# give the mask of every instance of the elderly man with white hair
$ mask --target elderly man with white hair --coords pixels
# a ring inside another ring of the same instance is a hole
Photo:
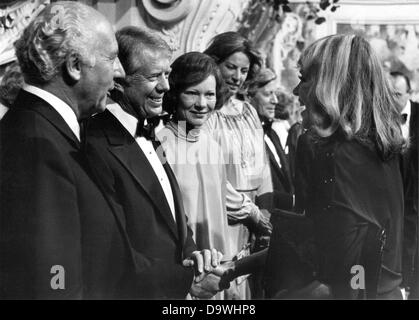
[[[84,157],[79,122],[93,114],[105,110],[107,91],[114,87],[113,77],[125,76],[118,59],[118,47],[111,24],[97,11],[87,6],[73,2],[56,2],[45,8],[25,30],[22,36],[15,44],[18,60],[26,83],[18,95],[13,106],[1,121],[0,132],[0,299],[86,299],[121,298],[129,297],[134,265],[128,244],[123,232],[121,218],[112,210],[103,194],[91,177],[90,169]]]

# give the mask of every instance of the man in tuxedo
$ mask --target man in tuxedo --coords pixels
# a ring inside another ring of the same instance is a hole
[[[276,81],[276,75],[269,69],[262,69],[255,80],[250,85],[249,90],[249,94],[252,104],[256,109],[263,126],[264,132],[265,146],[269,157],[272,180],[274,191],[274,208],[292,210],[294,200],[293,191],[293,186],[290,169],[287,156],[281,143],[280,138],[272,128],[272,124],[277,106],[278,102],[276,94],[277,85]]]
[[[126,27],[116,33],[119,49],[119,58],[126,72],[126,77],[112,94],[113,103],[108,104],[106,111],[93,117],[87,125],[87,139],[86,152],[100,182],[108,197],[122,214],[126,223],[126,232],[132,247],[137,269],[137,275],[141,281],[137,298],[156,299],[184,299],[188,293],[200,298],[209,298],[219,290],[219,277],[213,274],[202,272],[204,264],[207,271],[216,266],[221,258],[215,250],[205,250],[201,253],[196,251],[196,247],[186,220],[179,188],[174,175],[164,158],[158,141],[154,140],[154,129],[162,112],[162,102],[164,93],[169,90],[168,77],[170,70],[171,49],[160,37],[148,31],[134,27]],[[194,270],[189,267],[194,261],[198,273],[194,281]],[[192,256],[195,260],[187,259]]]
[[[110,23],[97,11],[87,6],[73,2],[56,2],[46,7],[25,30],[22,36],[15,44],[17,56],[26,84],[20,92],[13,106],[0,123],[0,299],[104,299],[125,297],[134,275],[134,261],[130,253],[127,240],[121,230],[121,222],[94,181],[82,151],[79,121],[104,110],[108,90],[113,87],[113,78],[125,75],[117,57],[118,49],[116,39]]]
[[[404,231],[403,254],[403,285],[410,293],[410,297],[415,299],[419,298],[418,242],[418,134],[419,104],[410,100],[411,86],[409,78],[404,74],[400,72],[391,72],[390,77],[394,88],[397,105],[402,117],[402,131],[403,135],[410,143],[408,150],[402,155],[401,166],[403,181],[405,202],[404,203]]]

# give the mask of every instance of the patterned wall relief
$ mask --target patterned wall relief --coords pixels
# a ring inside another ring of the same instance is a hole
[[[267,57],[267,65],[275,71],[279,79],[281,90],[291,93],[294,87],[298,84],[299,80],[298,75],[299,75],[297,63],[303,49],[316,40],[316,36],[315,31],[318,26],[313,19],[307,19],[307,6],[300,4],[295,7],[294,12],[286,14],[274,39],[272,48]]]
[[[212,37],[221,32],[237,29],[237,21],[241,15],[249,0],[237,0],[233,1],[217,0],[146,0],[142,1],[138,1],[138,8],[146,25],[150,28],[160,32],[163,37],[175,51],[176,56],[188,51],[203,51]]]
[[[48,0],[32,0],[30,1],[6,1],[0,3],[0,66],[12,61],[15,60],[15,56],[13,44],[19,37],[24,29],[32,20],[50,1]]]
[[[368,40],[375,50],[383,63],[384,68],[387,72],[398,71],[405,73],[412,81],[413,99],[418,101],[419,95],[419,23],[399,24],[401,23],[391,24],[359,24],[337,23],[337,33],[354,33],[362,35]]]

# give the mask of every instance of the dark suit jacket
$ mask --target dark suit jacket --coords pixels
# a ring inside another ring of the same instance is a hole
[[[405,202],[404,231],[403,266],[404,285],[412,288],[411,296],[418,300],[419,296],[419,272],[417,262],[414,263],[415,257],[417,261],[418,251],[418,177],[418,138],[419,104],[411,101],[411,115],[409,125],[410,146],[406,152],[402,155],[401,167],[403,182]]]
[[[274,130],[271,129],[266,131],[266,133],[271,140],[273,144],[280,159],[281,167],[280,167],[275,159],[274,155],[266,143],[265,144],[266,149],[269,157],[271,172],[273,186],[274,192],[274,208],[290,210],[293,206],[293,199],[292,195],[294,191],[291,175],[290,169],[287,157],[281,145],[279,138]]]
[[[21,91],[14,106],[6,115],[0,123],[0,165],[0,290],[2,299],[28,299],[119,298],[125,289],[124,279],[128,279],[133,270],[133,262],[129,255],[128,246],[116,217],[102,194],[89,175],[86,161],[81,152],[79,142],[61,116],[45,101],[25,91]],[[50,273],[54,264],[64,267],[64,290],[51,288],[51,280],[55,274]]]
[[[418,156],[418,139],[419,103],[411,102],[411,115],[409,125],[410,135],[410,146],[407,152],[403,154],[401,166],[405,193],[405,205],[408,207],[404,208],[409,211],[413,210],[417,215],[417,206],[418,196],[417,192]]]
[[[193,269],[182,267],[182,260],[191,254],[196,248],[191,236],[192,232],[187,226],[180,193],[175,177],[168,164],[164,164],[164,168],[171,183],[176,209],[176,224],[163,191],[152,168],[143,152],[131,135],[113,115],[107,110],[88,121],[86,151],[91,164],[95,167],[97,176],[107,195],[126,221],[126,229],[134,254],[138,279],[138,298],[163,299],[170,298],[181,299],[185,298],[190,288],[193,277]]]

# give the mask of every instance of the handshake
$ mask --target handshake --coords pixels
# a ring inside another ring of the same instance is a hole
[[[209,299],[219,292],[230,287],[230,282],[235,278],[234,274],[235,266],[234,262],[230,261],[221,263],[222,253],[213,248],[212,250],[207,249],[200,251],[194,251],[190,258],[184,260],[182,264],[186,267],[194,267],[195,271],[195,276],[190,291],[191,296],[194,298],[205,299]]]

